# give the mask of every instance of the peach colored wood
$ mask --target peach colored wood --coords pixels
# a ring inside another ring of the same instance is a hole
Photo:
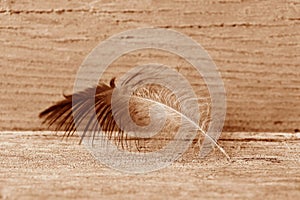
[[[166,0],[138,1],[86,1],[80,2],[64,0],[59,1],[29,0],[2,0],[0,4],[0,103],[0,130],[45,130],[37,117],[40,111],[60,99],[63,92],[71,93],[77,70],[84,59],[97,44],[112,35],[130,29],[144,27],[153,27],[170,28],[181,32],[191,37],[202,45],[207,51],[220,69],[225,85],[227,93],[228,110],[224,131],[278,131],[297,132],[300,128],[300,33],[300,3],[296,0],[257,1],[251,0],[213,0],[191,1],[183,0],[171,2]],[[126,71],[126,66],[130,66],[134,58],[128,57],[118,69],[112,70],[108,76],[117,75],[121,70]],[[153,62],[161,60],[157,56],[144,55],[140,57]],[[197,83],[193,73],[188,73],[189,79]],[[178,66],[172,66],[179,69],[184,68],[179,61]]]
[[[82,145],[78,145],[79,138],[74,137],[61,141],[61,134],[57,135],[50,132],[8,132],[0,132],[0,199],[296,199],[300,199],[300,173],[299,169],[300,161],[300,134],[270,133],[251,133],[247,132],[239,133],[223,133],[219,143],[227,152],[231,156],[232,162],[228,162],[217,150],[204,159],[191,159],[189,154],[185,155],[171,166],[156,172],[138,175],[127,174],[110,169],[98,163]]]

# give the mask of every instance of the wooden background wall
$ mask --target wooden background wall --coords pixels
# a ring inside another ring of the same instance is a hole
[[[225,131],[280,131],[297,132],[300,128],[300,0],[270,0],[266,1],[246,0],[230,0],[190,1],[184,0],[172,1],[166,0],[138,1],[110,1],[106,0],[77,2],[69,0],[54,1],[36,0],[0,0],[0,11],[0,130],[45,130],[37,116],[41,110],[60,99],[63,92],[71,93],[77,70],[84,59],[97,44],[112,35],[130,29],[144,27],[158,27],[174,29],[191,37],[202,45],[209,53],[219,68],[225,83],[227,94],[228,108],[225,126]]]

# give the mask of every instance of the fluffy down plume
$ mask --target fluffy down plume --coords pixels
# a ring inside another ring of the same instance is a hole
[[[40,113],[39,117],[44,119],[43,123],[47,124],[52,127],[57,131],[64,131],[66,137],[72,136],[78,127],[76,125],[83,123],[85,125],[83,130],[77,130],[82,132],[80,144],[84,137],[89,137],[93,140],[99,135],[115,142],[118,147],[132,151],[154,151],[161,148],[174,138],[177,131],[180,127],[183,117],[188,123],[192,123],[196,131],[201,133],[204,136],[208,136],[202,126],[194,123],[187,116],[181,112],[180,102],[174,93],[167,88],[156,84],[147,84],[142,87],[137,88],[130,97],[129,108],[130,118],[139,126],[145,126],[149,124],[151,120],[161,120],[158,113],[157,118],[150,116],[150,109],[153,105],[157,104],[165,108],[161,110],[156,110],[157,112],[163,112],[166,119],[163,128],[151,138],[141,138],[128,134],[117,125],[112,110],[112,96],[115,89],[122,90],[122,83],[120,88],[116,87],[115,78],[111,78],[109,85],[101,82],[95,87],[89,88],[77,93],[70,95],[64,95],[64,99],[51,106]],[[223,149],[214,141],[213,142],[219,150],[229,159],[229,157]],[[95,115],[88,114],[95,111]],[[121,105],[120,110],[125,109]]]

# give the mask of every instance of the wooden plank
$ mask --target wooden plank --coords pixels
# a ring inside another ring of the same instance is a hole
[[[127,199],[248,199],[300,199],[300,171],[299,167],[300,161],[300,135],[284,133],[223,133],[219,143],[231,157],[232,161],[228,162],[218,151],[214,151],[207,157],[203,159],[195,158],[191,159],[191,154],[185,155],[169,167],[161,170],[145,174],[135,175],[116,171],[104,166],[94,159],[92,155],[82,146],[78,144],[78,138],[74,137],[61,141],[61,134],[56,135],[50,132],[15,132],[8,131],[0,133],[0,199]]]
[[[64,0],[47,2],[40,0],[35,1],[25,0],[16,1],[6,0],[0,2],[0,43],[1,47],[0,56],[0,130],[46,130],[41,125],[37,116],[40,111],[54,102],[60,100],[62,92],[71,93],[77,70],[84,59],[97,44],[112,35],[130,29],[144,27],[158,27],[174,29],[188,35],[198,42],[206,49],[220,69],[226,87],[228,107],[227,118],[225,125],[225,131],[275,131],[297,132],[300,128],[300,72],[299,68],[300,46],[299,21],[300,5],[298,0],[257,1],[251,0],[244,1],[240,0],[187,1],[183,0],[173,2],[156,0],[150,1],[86,1],[82,3]],[[113,72],[123,71],[130,65],[133,58],[128,58]],[[156,62],[159,58],[145,55],[143,58]],[[189,80],[194,80],[191,74]]]

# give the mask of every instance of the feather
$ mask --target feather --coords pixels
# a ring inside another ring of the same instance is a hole
[[[184,119],[185,123],[193,126],[195,131],[200,131],[201,134],[211,139],[214,145],[229,159],[229,157],[224,150],[209,136],[205,132],[203,124],[200,126],[192,120],[184,113],[181,112],[181,105],[179,99],[186,101],[190,101],[184,95],[178,98],[170,89],[157,84],[145,84],[141,87],[136,87],[130,97],[129,108],[130,119],[137,125],[141,127],[145,127],[152,123],[160,123],[163,117],[165,117],[164,128],[160,130],[149,130],[146,128],[142,129],[148,132],[160,132],[153,137],[141,137],[129,134],[130,130],[124,130],[115,119],[116,117],[123,120],[123,123],[130,124],[130,122],[123,119],[128,119],[125,117],[128,108],[124,104],[123,100],[125,97],[123,91],[136,86],[134,81],[142,72],[132,74],[129,78],[123,80],[117,87],[115,83],[115,78],[111,79],[109,85],[101,82],[98,85],[70,95],[64,95],[64,99],[51,106],[40,113],[39,117],[44,119],[43,123],[45,123],[49,126],[54,126],[56,131],[65,131],[65,136],[69,137],[75,133],[78,124],[84,124],[83,130],[77,130],[83,132],[80,142],[81,143],[84,137],[89,137],[93,140],[100,134],[115,142],[118,147],[132,151],[152,151],[160,148],[175,137],[172,133],[176,133]],[[117,100],[114,107],[118,110],[113,114],[112,98],[115,92]],[[149,109],[154,106],[160,106],[159,109]],[[88,114],[95,111],[95,115]],[[156,77],[154,72],[152,79]],[[156,112],[153,116],[151,112]]]
[[[89,88],[81,92],[70,95],[64,95],[64,100],[58,102],[52,106],[46,109],[39,114],[39,118],[44,118],[43,124],[44,122],[50,126],[55,126],[55,131],[65,131],[67,137],[73,134],[76,130],[76,129],[72,112],[75,112],[80,114],[78,119],[76,119],[80,124],[86,115],[91,109],[95,101],[95,107],[97,114],[99,123],[101,127],[106,127],[107,134],[111,134],[112,131],[117,130],[112,122],[111,109],[110,99],[111,99],[112,92],[115,87],[115,78],[110,80],[110,85],[103,83],[98,84],[96,88]]]

